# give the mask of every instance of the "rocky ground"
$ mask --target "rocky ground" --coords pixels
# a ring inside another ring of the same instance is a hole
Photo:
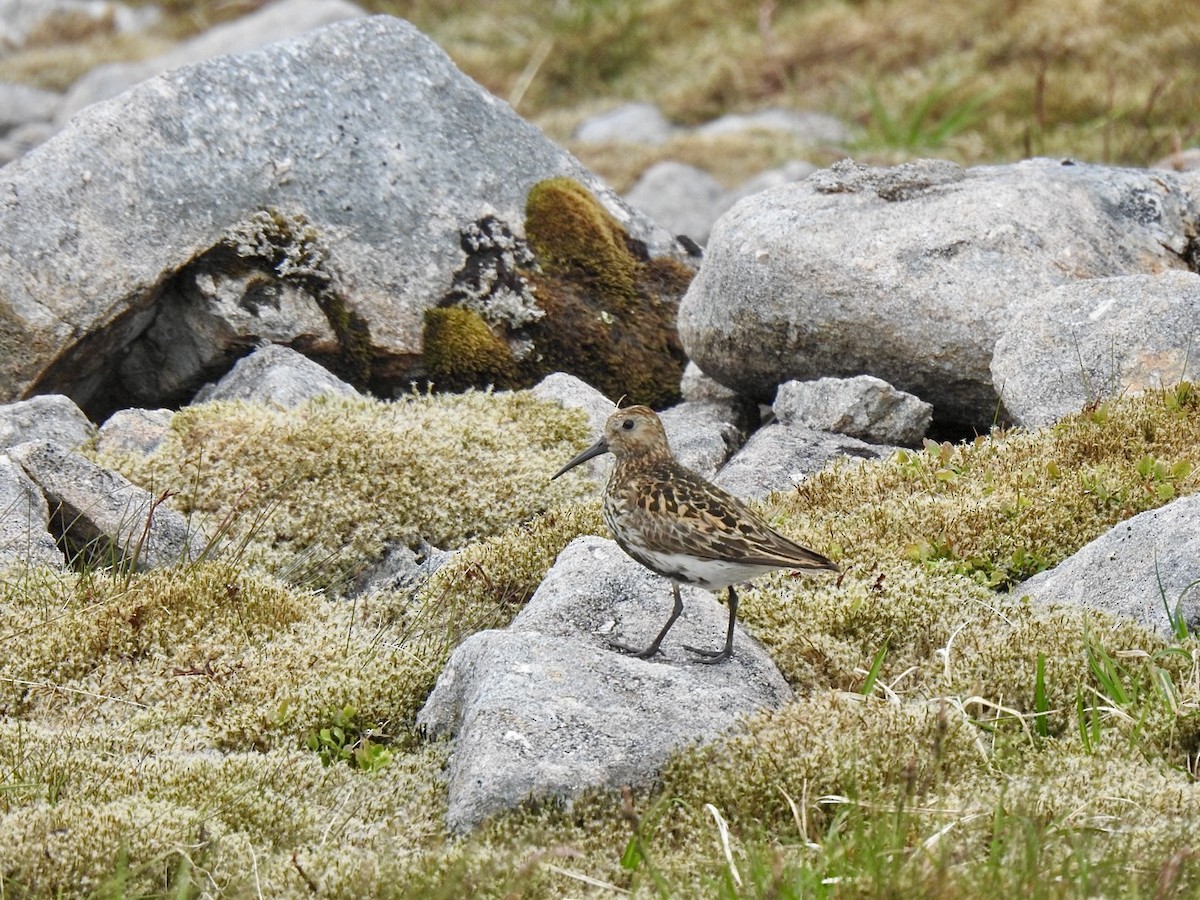
[[[814,882],[945,896],[1030,892],[1050,870],[1082,894],[1081,869],[1096,873],[1105,893],[1194,889],[1189,823],[1197,809],[1196,476],[1200,410],[1192,352],[1200,290],[1194,247],[1200,187],[1193,174],[1041,160],[969,168],[938,160],[781,171],[731,197],[711,190],[704,216],[675,219],[640,185],[624,197],[468,78],[412,25],[341,4],[286,1],[239,26],[276,44],[214,32],[162,59],[55,100],[54,124],[0,170],[0,400],[0,887],[17,895],[180,891],[293,895],[804,892]],[[609,651],[607,636],[656,632],[671,592],[611,543],[598,513],[605,459],[551,482],[622,397],[659,408],[676,456],[842,567],[836,578],[765,577],[746,593],[735,659],[717,668],[690,663],[678,644],[715,642],[726,616],[716,598],[693,589],[663,658],[645,662]],[[646,107],[587,124],[656,139]],[[842,139],[828,117],[768,116],[774,127],[824,129],[822,140]],[[679,169],[659,176],[678,200],[701,181]]]

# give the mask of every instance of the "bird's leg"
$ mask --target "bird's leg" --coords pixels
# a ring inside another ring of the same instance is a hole
[[[738,597],[734,588],[731,584],[728,589],[728,596],[729,616],[726,641],[723,649],[715,651],[697,648],[685,645],[685,649],[698,655],[702,658],[698,662],[709,664],[714,664],[730,658],[732,654],[734,630],[738,605]]]
[[[683,605],[678,584],[672,583],[674,606],[671,614],[666,623],[650,645],[640,650],[615,642],[609,642],[610,647],[623,653],[643,659],[647,659],[658,653],[661,643],[682,612]]]

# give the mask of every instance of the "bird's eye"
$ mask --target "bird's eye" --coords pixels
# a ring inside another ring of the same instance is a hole
[[[625,430],[632,430],[635,424],[633,419],[625,419],[622,424],[622,428]]]

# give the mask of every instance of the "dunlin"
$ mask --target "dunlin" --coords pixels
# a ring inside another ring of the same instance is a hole
[[[696,585],[713,592],[728,588],[729,620],[724,647],[718,651],[684,646],[707,663],[718,663],[731,657],[738,601],[734,585],[781,568],[838,571],[834,562],[784,537],[746,507],[744,503],[673,459],[664,429],[657,415],[647,407],[636,406],[615,411],[607,420],[602,438],[567,463],[553,478],[594,457],[611,451],[617,459],[604,493],[603,515],[619,546],[635,561],[672,581],[674,606],[669,619],[648,647],[637,649],[614,643],[613,648],[645,659],[655,655],[682,611],[680,584]]]

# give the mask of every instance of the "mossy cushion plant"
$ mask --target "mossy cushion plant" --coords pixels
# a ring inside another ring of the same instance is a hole
[[[571,453],[586,436],[586,417],[522,393],[478,393],[455,395],[410,394],[390,403],[369,399],[319,398],[291,411],[238,402],[217,402],[185,408],[174,416],[169,434],[150,456],[100,454],[97,459],[153,491],[171,490],[171,503],[246,562],[261,565],[298,583],[322,588],[337,587],[380,556],[387,543],[416,547],[422,540],[449,550],[545,510],[551,503],[583,495],[586,487],[549,485],[557,460]]]
[[[441,773],[449,748],[414,732],[414,717],[456,642],[472,631],[509,622],[572,537],[603,530],[593,489],[574,473],[559,480],[566,495],[537,494],[538,514],[501,517],[472,537],[462,494],[430,488],[425,501],[446,508],[396,525],[377,496],[348,489],[373,468],[358,418],[397,423],[369,402],[276,411],[224,405],[177,416],[175,448],[124,468],[162,489],[187,474],[182,501],[221,517],[219,482],[266,485],[281,521],[238,533],[243,550],[152,573],[7,571],[0,584],[0,879],[6,896],[182,894],[309,896],[559,896],[627,889],[641,896],[1171,896],[1200,891],[1192,847],[1200,794],[1193,777],[1200,746],[1200,645],[1077,608],[1043,609],[1020,600],[1020,580],[1135,512],[1196,490],[1200,405],[1187,386],[1100,406],[1043,431],[1000,433],[959,447],[935,444],[882,461],[837,466],[755,506],[783,532],[837,557],[844,575],[826,584],[777,572],[746,592],[741,612],[798,692],[792,704],[752,718],[714,744],[677,753],[656,784],[620,794],[593,792],[567,808],[536,804],[497,817],[463,840],[445,834]],[[355,515],[402,531],[443,528],[465,547],[415,596],[385,593],[349,603],[287,581],[298,550],[286,538],[324,516],[331,523],[322,552],[337,560]],[[515,484],[526,485],[523,464],[551,472],[586,443],[586,425],[519,394],[406,399],[427,430],[408,444],[454,457],[468,433],[440,417],[482,424],[493,446],[466,450],[470,465],[516,466]],[[547,435],[518,461],[506,435],[529,440],[515,414],[535,419]],[[314,461],[327,455],[360,473],[351,479]],[[448,477],[410,461],[415,478]],[[290,468],[289,477],[263,481],[270,467]],[[246,502],[240,488],[222,502]]]

